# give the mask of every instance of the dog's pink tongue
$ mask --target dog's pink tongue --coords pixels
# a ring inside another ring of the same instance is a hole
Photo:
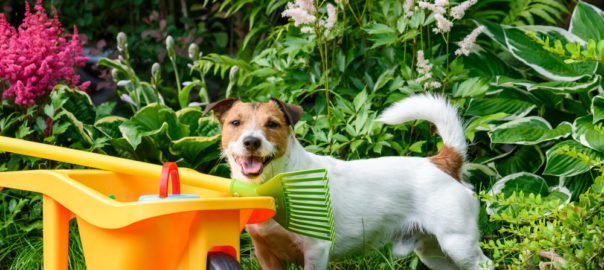
[[[245,157],[240,159],[240,165],[246,174],[258,174],[262,168],[263,165],[259,157],[251,156],[247,157]]]

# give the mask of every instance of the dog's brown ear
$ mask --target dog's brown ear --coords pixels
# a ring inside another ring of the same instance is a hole
[[[203,113],[204,115],[208,113],[209,111],[213,111],[215,116],[219,121],[222,125],[222,118],[223,114],[231,108],[234,103],[235,102],[239,100],[235,98],[228,98],[223,100],[208,104],[205,109]]]
[[[286,103],[276,98],[271,98],[271,100],[277,103],[277,104],[284,114],[286,119],[287,120],[289,125],[293,128],[294,126],[299,120],[301,116],[303,111],[302,107],[295,105]]]

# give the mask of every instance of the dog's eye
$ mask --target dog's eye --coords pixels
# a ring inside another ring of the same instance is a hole
[[[231,126],[232,125],[236,127],[240,125],[240,121],[239,120],[235,120],[231,122]]]
[[[268,121],[266,124],[267,127],[271,128],[275,128],[279,126],[279,124],[273,121]]]

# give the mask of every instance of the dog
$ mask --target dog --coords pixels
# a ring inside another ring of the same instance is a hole
[[[329,156],[320,156],[306,151],[295,137],[291,129],[301,117],[302,108],[273,98],[267,103],[246,103],[232,97],[206,106],[205,113],[212,111],[222,127],[221,147],[231,169],[233,178],[259,184],[282,172],[326,168],[328,173],[335,232],[335,242],[332,250],[331,242],[300,235],[286,230],[272,219],[259,224],[249,224],[246,228],[252,239],[259,262],[263,269],[287,269],[287,263],[303,264],[305,269],[327,269],[330,260],[355,252],[361,252],[370,247],[379,247],[390,242],[392,255],[396,257],[406,256],[414,251],[425,265],[433,269],[483,269],[492,263],[483,253],[478,244],[480,236],[478,227],[479,201],[461,180],[461,168],[465,158],[467,146],[461,121],[458,116],[456,108],[449,104],[445,98],[431,95],[415,95],[399,101],[384,111],[378,121],[388,124],[397,124],[418,119],[430,121],[435,125],[444,143],[439,153],[431,157],[386,157],[349,161],[342,161]]]

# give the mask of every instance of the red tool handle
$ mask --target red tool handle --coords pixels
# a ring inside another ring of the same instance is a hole
[[[163,166],[160,181],[160,185],[159,198],[166,198],[168,194],[168,184],[171,177],[172,183],[172,193],[177,195],[180,194],[180,182],[178,168],[175,162],[166,162]]]

